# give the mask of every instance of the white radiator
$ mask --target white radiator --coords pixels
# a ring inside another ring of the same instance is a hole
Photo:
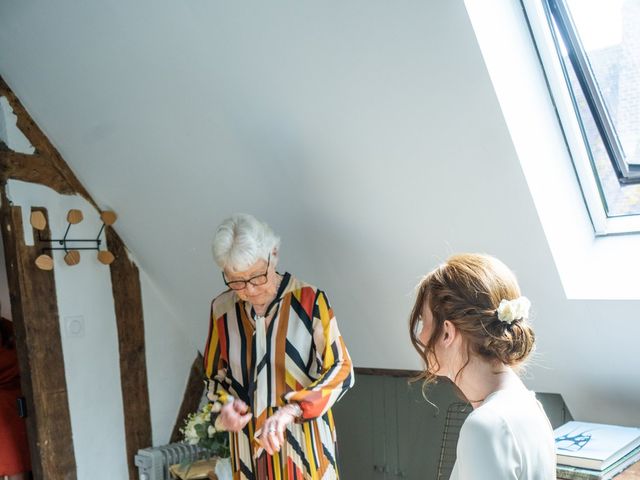
[[[174,464],[184,462],[182,461],[190,462],[208,457],[210,452],[202,447],[194,446],[183,443],[173,443],[167,445],[143,449],[139,450],[134,459],[135,464],[138,468],[139,480],[170,480],[169,467]]]

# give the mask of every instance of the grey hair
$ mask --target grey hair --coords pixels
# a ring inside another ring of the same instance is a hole
[[[276,236],[268,224],[260,221],[251,215],[242,213],[238,213],[231,216],[223,221],[218,227],[214,236],[212,247],[214,259],[219,267],[224,270],[239,271],[245,270],[261,259],[267,260],[269,254],[280,246],[280,238]],[[272,258],[272,263],[276,264],[275,259]]]

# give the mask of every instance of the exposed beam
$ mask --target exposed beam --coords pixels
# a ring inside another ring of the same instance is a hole
[[[48,157],[38,154],[28,154],[18,153],[2,147],[7,147],[2,143],[0,143],[0,178],[5,184],[7,180],[12,179],[45,185],[62,194],[74,194],[75,192],[65,179],[61,176],[58,170],[53,166]]]
[[[202,354],[198,353],[192,365],[189,377],[182,402],[170,440],[170,442],[178,442],[182,437],[179,430],[184,426],[184,421],[188,414],[195,412],[198,407],[204,391],[204,387],[203,380],[205,377]]]
[[[74,192],[82,196],[99,210],[97,205],[91,196],[68,166],[57,150],[51,143],[46,136],[34,121],[14,93],[0,75],[0,96],[6,97],[13,111],[17,118],[16,125],[29,141],[36,151],[36,153],[47,159],[51,162],[51,167],[57,171],[62,180],[68,184],[71,192]]]
[[[24,244],[21,208],[10,206],[3,186],[0,213],[12,312],[16,335],[23,393],[27,399],[27,424],[34,479],[71,480],[76,479],[76,468],[60,332],[54,275],[52,271],[42,271],[35,266],[35,258],[40,254],[38,246],[28,246]],[[46,214],[46,209],[33,207],[32,211],[39,210]],[[50,232],[45,228],[44,235],[49,236]]]
[[[138,450],[152,445],[150,408],[145,349],[145,342],[141,287],[138,268],[130,259],[122,241],[115,231],[110,228],[107,231],[107,243],[110,251],[115,255],[116,259],[110,266],[112,288],[115,305],[120,357],[120,372],[124,410],[127,458],[130,480],[136,480],[138,476],[134,461],[134,457]]]

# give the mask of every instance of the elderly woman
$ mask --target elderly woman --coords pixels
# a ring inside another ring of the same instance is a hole
[[[218,227],[213,242],[213,253],[228,289],[212,301],[210,330],[204,354],[205,371],[209,381],[210,399],[220,398],[224,405],[215,421],[216,427],[230,432],[233,479],[337,479],[336,436],[331,408],[354,383],[351,361],[325,293],[287,273],[281,274],[276,271],[279,255],[279,239],[266,224],[247,214],[237,214],[227,219]]]

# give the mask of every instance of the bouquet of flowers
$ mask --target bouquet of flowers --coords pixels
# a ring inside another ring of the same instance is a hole
[[[212,456],[226,458],[230,456],[229,437],[227,431],[217,431],[215,427],[215,415],[220,412],[222,404],[217,400],[211,403],[207,403],[197,412],[188,415],[185,421],[185,425],[180,431],[182,434],[185,442],[191,445],[198,445],[210,451]]]

